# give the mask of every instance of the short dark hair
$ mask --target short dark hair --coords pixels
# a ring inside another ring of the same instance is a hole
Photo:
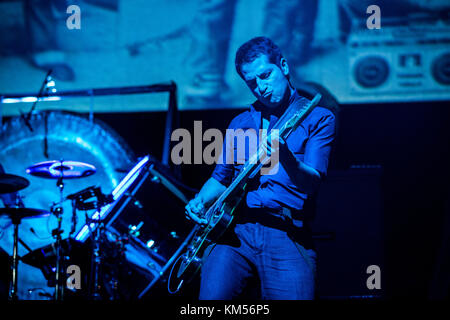
[[[275,64],[280,67],[280,61],[283,56],[278,46],[270,39],[266,37],[256,37],[246,42],[240,46],[236,53],[235,60],[235,65],[237,73],[243,78],[241,70],[241,66],[245,63],[249,63],[253,61],[257,58],[262,55],[266,55],[271,63]]]

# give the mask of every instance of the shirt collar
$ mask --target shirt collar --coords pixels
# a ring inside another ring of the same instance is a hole
[[[258,115],[258,119],[259,118],[262,112],[266,111],[268,115],[274,116],[278,118],[280,117],[289,106],[300,98],[300,96],[295,88],[293,93],[290,97],[288,103],[284,104],[286,105],[281,105],[277,108],[273,110],[268,110],[262,103],[257,100],[252,104],[250,106],[250,111],[252,115]]]

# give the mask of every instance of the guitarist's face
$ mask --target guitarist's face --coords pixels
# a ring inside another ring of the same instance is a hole
[[[279,66],[270,62],[266,55],[261,55],[251,62],[243,64],[241,68],[242,75],[245,82],[252,92],[261,103],[267,107],[272,108],[276,108],[285,101],[286,97],[289,98],[290,94],[289,88],[290,88],[288,79],[289,69],[285,59],[281,58]]]

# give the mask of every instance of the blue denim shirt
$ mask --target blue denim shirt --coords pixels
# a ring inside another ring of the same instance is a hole
[[[322,177],[326,176],[330,152],[335,135],[335,117],[332,112],[325,108],[316,106],[295,131],[291,133],[286,142],[287,146],[296,159],[301,161],[317,170]],[[253,183],[246,197],[247,206],[251,208],[268,208],[277,210],[285,207],[301,211],[308,194],[300,192],[300,188],[292,181],[286,171],[293,168],[285,168],[280,161],[275,174],[256,175],[257,182]],[[234,136],[235,140],[232,146],[234,158],[233,164],[225,160],[225,149],[229,142],[226,137],[223,146],[222,157],[223,163],[218,163],[212,173],[212,177],[227,187],[242,168],[243,159],[238,159],[240,154],[247,161],[252,154],[249,139],[244,140],[246,144],[244,148],[237,143],[238,138]],[[261,113],[264,108],[257,101],[251,105],[249,110],[242,113],[235,117],[227,128],[233,130],[242,129],[244,133],[249,129],[254,129],[258,134],[262,124]],[[310,101],[295,92],[290,98],[288,105],[280,108],[277,113],[270,114],[269,132],[282,113],[293,103],[305,104]],[[245,154],[241,150],[245,150]]]

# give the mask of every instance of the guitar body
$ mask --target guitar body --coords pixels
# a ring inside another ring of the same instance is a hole
[[[232,223],[234,218],[236,209],[240,204],[245,194],[245,189],[246,185],[245,184],[238,196],[237,194],[226,201],[214,204],[206,213],[205,216],[209,223],[204,227],[197,226],[197,228],[191,241],[188,246],[188,250],[182,255],[180,265],[178,268],[177,277],[189,280],[193,278],[200,268],[202,264],[202,259],[205,249],[210,243],[215,242],[219,239]]]

